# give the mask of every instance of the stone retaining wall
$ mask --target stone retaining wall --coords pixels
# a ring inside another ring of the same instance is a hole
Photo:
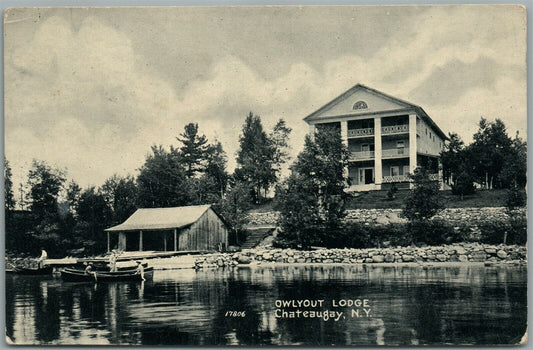
[[[488,219],[495,220],[504,220],[507,218],[506,209],[503,207],[486,207],[482,208],[447,208],[434,217],[448,222],[452,225],[462,224],[471,225],[475,225],[480,222]],[[355,222],[359,222],[367,224],[385,224],[406,221],[399,217],[402,209],[356,209],[347,211],[346,220]],[[251,225],[269,225],[276,224],[280,212],[265,212],[263,213],[250,213],[248,217]]]
[[[475,243],[459,243],[461,244],[430,247],[408,247],[386,248],[356,249],[324,249],[309,251],[301,251],[289,249],[270,249],[266,250],[248,249],[235,253],[218,253],[199,257],[195,262],[195,268],[205,268],[231,266],[247,264],[278,263],[337,263],[350,264],[373,263],[399,263],[462,262],[505,263],[526,263],[526,247],[519,246],[490,245]]]

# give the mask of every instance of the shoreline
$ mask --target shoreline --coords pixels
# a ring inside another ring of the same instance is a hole
[[[246,249],[238,252],[229,252],[146,260],[156,270],[168,270],[188,268],[201,269],[208,269],[230,267],[245,268],[283,266],[371,266],[396,267],[407,266],[412,267],[419,266],[424,267],[439,266],[443,267],[464,266],[527,266],[527,250],[526,246],[508,245],[493,245],[474,243],[459,243],[450,245],[419,247],[400,247],[356,249],[323,249],[304,251],[291,249],[267,248]]]

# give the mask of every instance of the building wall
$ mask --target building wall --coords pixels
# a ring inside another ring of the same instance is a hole
[[[425,154],[435,155],[439,155],[444,146],[444,140],[438,136],[430,126],[423,120],[419,119],[417,123],[417,135],[418,133],[417,142],[417,152]]]
[[[401,159],[397,159],[383,160],[382,163],[382,168],[383,176],[389,176],[390,174],[390,168],[393,166],[397,166],[399,170],[399,174],[397,175],[407,175],[409,172],[409,159],[407,158],[403,158]],[[405,170],[404,167],[408,167]]]
[[[187,228],[183,229],[179,232],[179,241],[178,250],[217,250],[220,243],[227,247],[228,241],[228,231],[225,225],[212,209],[208,209],[197,221]]]
[[[361,168],[374,168],[374,162],[373,160],[371,161],[366,161],[354,163],[349,164],[348,178],[349,176],[351,183],[351,185],[357,185],[359,184],[358,169]]]
[[[397,141],[403,141],[405,150],[405,156],[409,158],[409,137],[410,136],[406,135],[404,137],[400,138],[382,137],[382,148],[383,150],[392,149],[396,149],[397,147]]]

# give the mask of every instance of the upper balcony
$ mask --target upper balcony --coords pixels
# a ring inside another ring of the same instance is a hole
[[[409,133],[409,124],[396,124],[398,125],[382,126],[381,129],[381,135],[392,135]],[[374,128],[358,128],[354,129],[348,129],[348,138],[362,138],[372,136],[374,136],[375,132]]]
[[[349,129],[348,132],[348,138],[366,137],[375,135],[374,134],[374,128],[359,128],[355,129]]]
[[[349,157],[349,161],[358,161],[371,160],[375,158],[375,152],[373,151],[357,151],[355,152],[350,152]]]
[[[409,125],[407,124],[399,124],[395,125],[387,126],[382,126],[381,129],[382,135],[389,135],[400,134],[409,133]]]

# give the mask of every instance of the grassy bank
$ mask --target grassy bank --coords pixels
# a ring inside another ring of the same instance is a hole
[[[475,194],[464,196],[462,200],[460,196],[453,195],[450,190],[441,191],[444,207],[449,208],[471,208],[494,207],[504,207],[507,193],[506,190],[478,190]],[[361,192],[354,196],[350,197],[347,203],[346,209],[401,209],[409,190],[400,190],[395,194],[395,198],[391,200],[387,196],[387,191],[377,191]],[[275,204],[274,200],[268,200],[264,203],[254,206],[249,212],[256,213],[260,213],[264,212],[275,211]]]

